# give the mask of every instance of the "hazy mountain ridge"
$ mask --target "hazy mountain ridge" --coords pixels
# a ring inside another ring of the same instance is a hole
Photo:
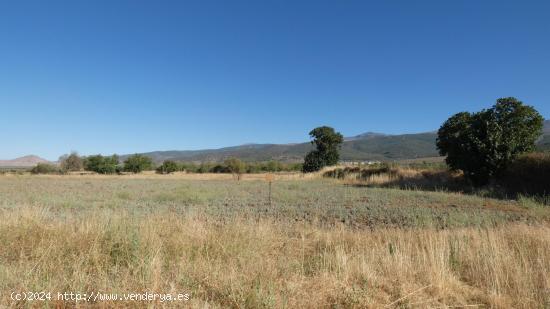
[[[33,155],[27,155],[29,156],[25,156],[10,160],[0,160],[0,167],[32,167],[38,164],[39,163],[50,163],[49,161],[40,157]]]
[[[371,132],[347,138],[342,145],[341,160],[380,160],[405,159],[438,156],[435,146],[435,133],[406,134],[402,135],[389,135]],[[143,153],[157,162],[169,160],[203,162],[208,161],[221,161],[230,157],[237,157],[246,161],[262,161],[275,160],[292,162],[303,160],[304,155],[314,147],[309,142],[294,144],[258,144],[237,146],[213,149],[186,151],[159,151]],[[129,155],[123,155],[122,160]]]
[[[345,138],[341,151],[341,160],[348,161],[379,160],[393,160],[410,159],[439,156],[435,143],[438,131],[420,133],[394,135],[372,132],[368,132]],[[293,144],[252,144],[214,149],[187,151],[159,151],[144,153],[144,155],[150,156],[156,162],[167,160],[202,162],[209,161],[222,161],[230,157],[236,157],[246,161],[263,161],[274,160],[294,162],[302,161],[305,154],[314,147],[308,142]],[[543,136],[539,144],[539,149],[550,149],[550,119],[544,122]]]
[[[379,160],[395,160],[434,157],[439,155],[435,145],[437,131],[411,134],[392,135],[372,132],[368,132],[345,138],[341,151],[341,160],[348,161]],[[291,162],[301,162],[305,154],[313,148],[310,142],[283,144],[248,144],[221,148],[217,149],[156,151],[152,152],[141,153],[150,157],[157,163],[167,160],[202,162],[210,161],[215,162],[222,161],[230,157],[236,157],[246,161],[264,161],[275,160]],[[0,167],[32,167],[39,163],[52,163],[38,156],[30,155],[12,160],[0,160]],[[538,143],[539,150],[550,150],[550,120],[545,120],[544,124],[543,135]],[[123,160],[130,154],[119,157]]]

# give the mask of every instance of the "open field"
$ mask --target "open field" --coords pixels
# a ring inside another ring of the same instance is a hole
[[[128,293],[133,292],[190,293],[190,301],[155,303],[162,307],[289,307],[371,307],[437,308],[452,306],[547,308],[550,303],[550,209],[525,198],[519,201],[500,200],[456,193],[415,191],[347,185],[337,180],[282,177],[273,183],[270,206],[268,185],[259,175],[244,181],[233,180],[231,175],[192,178],[188,175],[88,176],[11,176],[0,176],[0,306],[74,306],[76,302],[17,302],[10,299],[12,291],[27,291]],[[84,306],[151,306],[150,302],[103,301],[78,304]]]

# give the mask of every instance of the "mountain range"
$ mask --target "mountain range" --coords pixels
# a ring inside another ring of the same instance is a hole
[[[393,135],[369,132],[345,138],[341,151],[341,160],[348,161],[361,161],[370,160],[387,161],[433,157],[439,156],[435,143],[437,133],[433,131],[424,133]],[[143,153],[153,159],[157,163],[168,160],[195,162],[219,162],[231,157],[235,157],[245,161],[263,161],[274,160],[290,162],[301,162],[305,154],[314,147],[308,142],[292,144],[249,144],[218,149],[158,151]],[[33,166],[39,163],[47,163],[48,161],[39,157],[30,155],[12,160],[0,160],[0,167],[26,167]],[[539,150],[550,150],[550,120],[546,120],[544,124],[543,135],[538,142]],[[130,155],[121,155],[121,161]]]
[[[345,138],[340,153],[341,160],[348,161],[359,161],[372,160],[387,161],[433,157],[439,156],[435,144],[437,131],[422,133],[393,135],[371,132]],[[202,162],[211,161],[219,162],[230,157],[235,157],[247,161],[263,161],[274,160],[292,162],[301,162],[305,154],[314,147],[308,142],[293,144],[249,144],[224,148],[188,151],[159,151],[144,153],[156,162],[168,160]],[[546,120],[544,124],[543,135],[538,144],[540,150],[550,150],[550,120]]]

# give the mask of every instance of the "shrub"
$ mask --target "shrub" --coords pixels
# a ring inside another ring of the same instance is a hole
[[[180,168],[176,162],[169,160],[165,160],[167,161],[164,161],[162,165],[161,165],[157,168],[156,172],[160,174],[169,174],[180,170]]]
[[[550,153],[534,153],[521,156],[510,165],[501,179],[499,179],[499,183],[511,194],[524,194],[542,196],[546,196],[550,195],[550,181],[548,177],[550,176]]]
[[[151,158],[148,157],[143,155],[138,154],[134,154],[136,155],[131,156],[124,161],[124,171],[135,173],[139,173],[145,170],[149,170],[152,169],[153,164]]]
[[[206,172],[213,173],[230,173],[230,171],[228,167],[224,165],[220,164],[216,164],[209,168],[208,168]]]
[[[181,171],[190,172],[190,173],[194,173],[198,172],[199,166],[193,163],[180,163],[179,167]]]
[[[265,171],[272,172],[278,172],[283,170],[283,166],[281,162],[272,160],[272,161],[267,162],[265,166]]]
[[[230,173],[238,175],[245,173],[258,173],[269,172],[292,171],[301,171],[303,164],[301,163],[285,163],[277,161],[259,162],[244,162],[237,158],[229,158],[222,163],[204,162],[199,165],[189,162],[184,162],[178,163],[174,162],[177,166],[177,170],[173,171],[184,171],[192,173]],[[164,164],[157,168],[157,173],[169,173],[163,170],[167,168]]]
[[[34,174],[57,174],[61,173],[61,171],[58,166],[52,165],[53,164],[42,163],[38,163],[36,166],[31,169],[31,173]]]
[[[244,163],[240,160],[236,158],[230,158],[224,161],[224,163],[229,173],[240,175],[246,171],[246,164]]]
[[[80,157],[76,152],[74,152],[67,156],[63,156],[60,161],[60,166],[63,171],[81,171],[83,168],[83,161]]]
[[[219,168],[220,166],[210,162],[204,162],[200,164],[201,165],[197,168],[197,172],[200,173],[206,173],[213,172],[213,170]]]
[[[109,157],[105,157],[101,155],[88,156],[90,157],[85,158],[84,163],[84,170],[96,172],[102,174],[112,174],[120,172],[118,165],[119,159],[117,155],[113,155]]]

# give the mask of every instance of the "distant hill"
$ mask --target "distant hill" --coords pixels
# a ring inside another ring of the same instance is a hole
[[[22,157],[11,160],[0,160],[0,167],[33,167],[37,165],[39,163],[50,163],[50,162],[44,159],[34,155],[30,155]]]
[[[380,133],[369,132],[345,138],[341,151],[341,160],[348,161],[357,161],[372,160],[387,161],[435,157],[439,156],[434,143],[438,134],[434,131],[414,134],[391,135]],[[159,151],[144,153],[158,163],[167,160],[195,162],[219,162],[231,157],[236,157],[246,161],[264,161],[275,160],[289,162],[301,162],[306,153],[314,147],[308,142],[292,144],[249,144],[224,148],[187,151]],[[39,163],[51,163],[46,160],[37,156],[32,155],[10,160],[0,160],[0,167],[32,167]],[[544,124],[543,135],[538,143],[539,150],[550,151],[550,120],[546,120]],[[119,157],[123,160],[129,155]]]
[[[413,134],[391,135],[380,133],[369,132],[345,138],[341,151],[341,160],[347,161],[374,160],[386,161],[432,157],[439,156],[435,143],[437,132],[429,132]],[[246,161],[263,161],[274,160],[292,162],[302,161],[305,154],[313,148],[309,142],[293,144],[251,144],[215,149],[188,151],[159,151],[144,153],[156,162],[167,160],[202,162],[219,162],[231,157],[236,157]],[[545,120],[544,125],[544,134],[538,145],[541,150],[550,149],[550,120]],[[120,156],[123,160],[126,156]]]
[[[389,135],[371,132],[346,138],[341,151],[341,160],[392,160],[439,156],[435,147],[436,133],[427,133],[396,135]],[[275,160],[291,162],[297,162],[303,160],[304,155],[314,147],[308,142],[295,144],[250,144],[225,148],[190,151],[159,151],[144,153],[158,163],[167,160],[202,162],[210,161],[215,162],[222,161],[230,157],[237,157],[246,161],[262,161]],[[123,160],[126,156],[120,156]]]

